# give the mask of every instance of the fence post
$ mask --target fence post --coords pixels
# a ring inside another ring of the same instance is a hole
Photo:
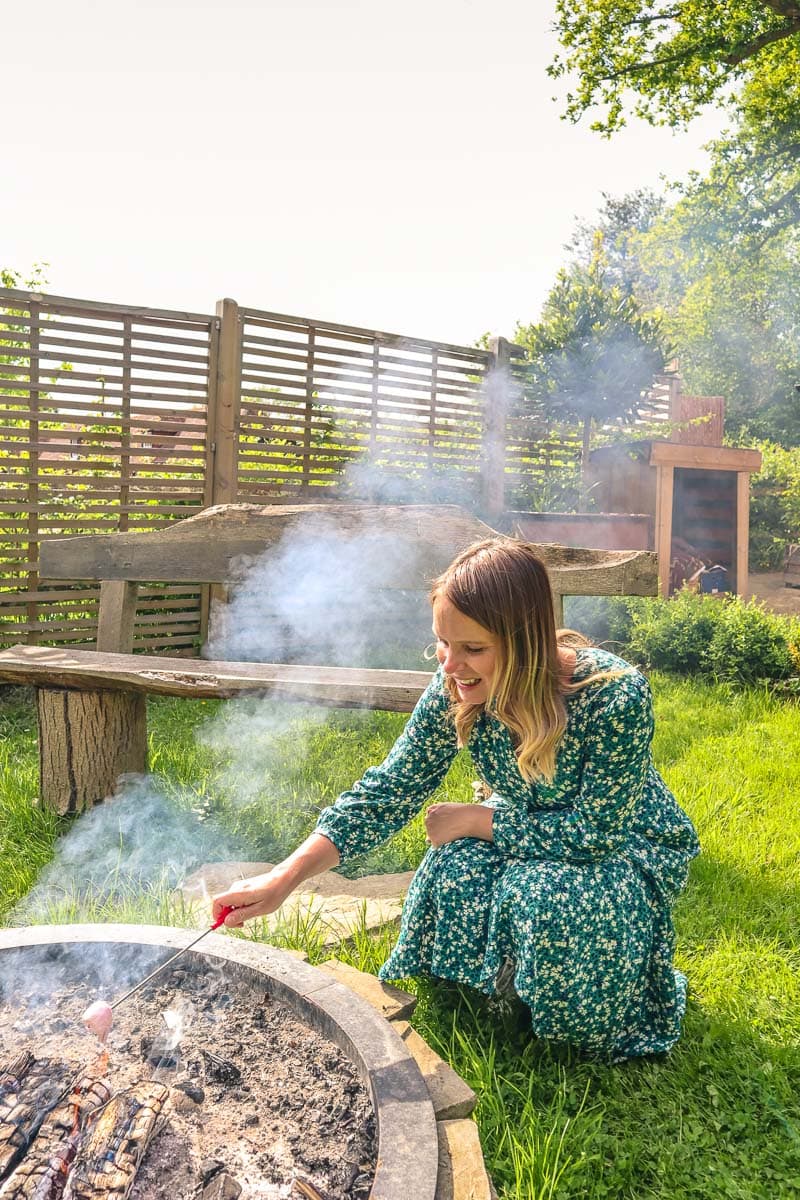
[[[208,502],[212,505],[235,502],[238,494],[238,442],[241,408],[242,329],[238,303],[227,298],[217,302],[216,315],[219,322],[219,340],[216,358],[216,376],[209,391],[208,435],[211,464],[211,484]]]
[[[505,483],[506,427],[509,406],[511,345],[506,338],[498,337],[490,339],[490,356],[487,370],[484,403],[483,443],[480,468],[481,480],[481,504],[483,516],[493,524],[502,514],[505,508]]]
[[[215,327],[210,338],[205,506],[236,502],[238,495],[238,449],[241,409],[242,324],[237,302],[229,298],[217,301]],[[226,601],[225,585],[211,585],[201,591],[201,641],[207,640],[209,611],[212,603]]]

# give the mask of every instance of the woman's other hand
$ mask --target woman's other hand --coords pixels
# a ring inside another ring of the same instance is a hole
[[[469,837],[492,841],[493,808],[478,804],[438,803],[430,806],[425,813],[425,821],[426,835],[432,846],[436,847],[461,838]]]

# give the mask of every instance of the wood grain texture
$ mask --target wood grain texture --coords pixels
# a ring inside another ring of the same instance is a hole
[[[651,446],[650,459],[651,466],[664,466],[702,468],[710,470],[743,471],[755,472],[761,469],[762,453],[754,449],[741,449],[717,446],[685,445],[654,441]]]
[[[156,694],[200,698],[225,698],[250,693],[304,701],[332,707],[363,707],[403,712],[410,711],[432,678],[427,672],[298,665],[224,662],[144,656],[18,645],[0,653],[0,680],[34,685],[40,689],[40,733],[59,740],[69,731],[72,741],[86,736],[92,744],[100,736],[122,736],[127,741],[136,740],[124,734],[125,722],[138,720],[138,714],[112,708],[111,696]],[[75,773],[75,762],[68,759],[65,747],[58,744],[48,751],[47,774]],[[78,706],[77,699],[107,690],[102,705],[90,699]],[[145,769],[143,764],[120,767],[120,771]],[[43,693],[46,699],[43,723],[41,709]],[[96,753],[87,743],[86,755]]]
[[[61,814],[79,812],[114,794],[119,776],[128,773],[143,773],[147,768],[146,701],[144,693],[132,690],[78,690],[60,690],[52,679],[36,690],[39,728],[40,796],[41,803]]]

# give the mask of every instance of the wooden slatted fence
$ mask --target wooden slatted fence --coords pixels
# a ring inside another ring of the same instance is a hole
[[[113,305],[7,290],[0,292],[0,641],[66,643],[93,640],[96,627],[98,592],[80,584],[70,588],[39,578],[38,547],[48,538],[90,533],[153,528],[196,512],[207,503],[207,414],[218,321],[213,316]],[[138,640],[153,649],[191,650],[199,634],[200,591],[155,586],[143,589],[138,615]]]
[[[491,519],[503,510],[505,492],[519,509],[554,472],[573,469],[581,449],[576,438],[554,436],[542,417],[525,410],[522,351],[501,340],[493,349],[460,346],[247,308],[221,300],[214,315],[122,306],[0,288],[0,646],[18,642],[61,644],[92,642],[96,633],[98,589],[48,581],[38,575],[39,546],[49,537],[153,528],[181,519],[211,504],[238,500],[265,504],[344,499],[458,503]],[[207,599],[200,588],[154,585],[141,587],[135,634],[138,648],[190,654],[197,649]]]
[[[452,499],[457,490],[466,505],[479,504],[486,376],[492,364],[491,352],[255,310],[242,309],[241,436],[239,451],[239,497],[260,502],[347,498],[408,500]]]

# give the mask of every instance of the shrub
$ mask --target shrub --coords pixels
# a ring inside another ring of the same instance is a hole
[[[701,598],[689,590],[683,590],[670,600],[658,599],[646,604],[638,603],[631,605],[632,626],[629,637],[629,646],[634,656],[653,668],[689,673],[705,669],[707,652],[724,604],[716,599]]]
[[[706,656],[709,669],[719,678],[751,683],[759,679],[782,680],[792,674],[792,663],[789,647],[790,622],[765,610],[761,604],[751,601],[745,604],[734,600],[722,604],[721,616],[714,629]]]
[[[613,652],[623,652],[628,645],[633,622],[631,601],[624,597],[588,596],[566,596],[564,605],[566,626],[581,633],[592,641]]]
[[[774,570],[781,566],[786,547],[789,543],[800,539],[800,447],[786,449],[767,440],[756,443],[763,456],[761,471],[751,478],[750,531],[750,560],[753,569]],[[747,444],[748,440],[745,436],[741,444]]]
[[[762,679],[775,681],[789,678],[800,662],[800,621],[771,613],[755,599],[744,603],[736,597],[714,598],[683,590],[672,599],[646,602],[628,601],[633,621],[628,645],[631,656],[651,667],[683,673],[707,672],[721,679],[750,684]]]

